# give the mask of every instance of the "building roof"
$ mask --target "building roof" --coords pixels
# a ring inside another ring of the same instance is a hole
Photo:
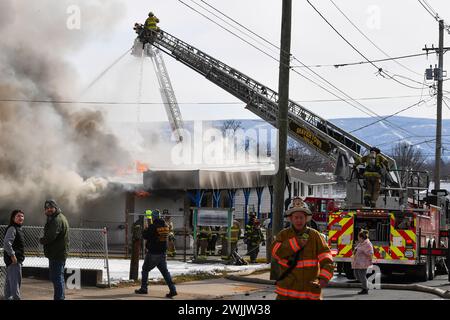
[[[187,169],[183,170],[153,169],[146,171],[143,176],[145,190],[170,190],[225,189],[251,188],[274,185],[275,177],[273,167],[265,166],[261,167],[251,166],[245,167],[234,167],[218,169]],[[290,179],[293,177],[310,184],[333,183],[334,181],[327,176],[304,171],[290,167],[287,170],[287,174]]]

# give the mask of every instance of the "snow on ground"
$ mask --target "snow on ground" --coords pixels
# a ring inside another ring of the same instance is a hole
[[[270,266],[270,264],[255,264],[243,266],[226,265],[218,263],[210,263],[195,264],[191,262],[187,262],[168,260],[168,268],[172,276],[183,275],[191,275],[201,273],[208,273],[212,275],[225,271],[229,272],[246,271],[251,271],[263,269]],[[110,264],[110,271],[111,281],[125,281],[129,280],[130,261],[128,260],[111,259],[109,262]],[[150,280],[158,280],[163,278],[157,267],[150,272],[149,277]],[[142,269],[143,260],[139,260],[139,273]]]

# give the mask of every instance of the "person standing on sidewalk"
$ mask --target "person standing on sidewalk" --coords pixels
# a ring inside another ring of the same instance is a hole
[[[357,294],[368,294],[368,286],[366,274],[367,274],[367,270],[372,264],[372,257],[374,253],[373,245],[371,243],[368,236],[369,232],[366,230],[361,230],[358,234],[358,239],[359,241],[353,252],[352,267],[354,270],[354,274],[356,278],[362,285],[362,290]]]
[[[292,226],[279,232],[272,246],[272,256],[280,266],[280,274],[276,283],[277,300],[322,300],[321,289],[327,286],[333,275],[333,261],[331,252],[324,239],[319,232],[311,228],[307,227],[307,222],[311,221],[312,215],[310,210],[304,207],[296,206],[286,211],[285,215],[289,218]]]
[[[54,200],[46,200],[44,205],[45,213],[47,217],[47,221],[44,228],[44,237],[40,239],[40,243],[44,245],[44,254],[49,260],[49,276],[54,288],[54,300],[65,300],[65,284],[64,275],[65,265],[69,249],[69,239],[68,235],[69,227],[68,221]]]
[[[11,213],[9,225],[6,230],[3,247],[4,251],[4,260],[6,267],[6,280],[4,290],[4,300],[21,300],[20,291],[22,276],[22,265],[25,258],[24,253],[24,237],[22,227],[24,220],[24,213],[20,210],[15,210]]]
[[[153,210],[152,216],[154,222],[150,225],[144,224],[143,238],[146,240],[146,247],[147,251],[142,269],[142,273],[141,288],[134,290],[136,294],[148,294],[148,280],[149,272],[156,267],[157,267],[163,276],[169,288],[170,292],[166,296],[167,298],[171,298],[177,295],[177,291],[167,267],[167,245],[169,232],[169,228],[163,219],[160,218],[160,214],[158,210]]]

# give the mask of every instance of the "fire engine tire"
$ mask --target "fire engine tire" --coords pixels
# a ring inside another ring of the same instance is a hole
[[[423,282],[424,282],[428,281],[429,277],[429,268],[428,263],[425,264],[416,266],[415,275],[418,281]]]
[[[347,279],[352,280],[356,279],[354,275],[353,268],[352,270],[351,263],[345,262],[344,261],[343,266],[344,272],[347,278]]]

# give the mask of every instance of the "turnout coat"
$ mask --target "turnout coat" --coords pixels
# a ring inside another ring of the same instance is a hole
[[[324,239],[316,230],[306,227],[302,230],[298,232],[292,227],[281,231],[277,236],[272,246],[272,256],[280,266],[280,276],[288,269],[291,264],[295,265],[291,272],[285,277],[277,282],[275,292],[278,294],[277,299],[296,299],[317,300],[321,299],[321,291],[319,279],[322,279],[328,282],[332,278],[334,269],[332,255],[329,248]],[[296,254],[300,249],[298,260],[294,261]]]

